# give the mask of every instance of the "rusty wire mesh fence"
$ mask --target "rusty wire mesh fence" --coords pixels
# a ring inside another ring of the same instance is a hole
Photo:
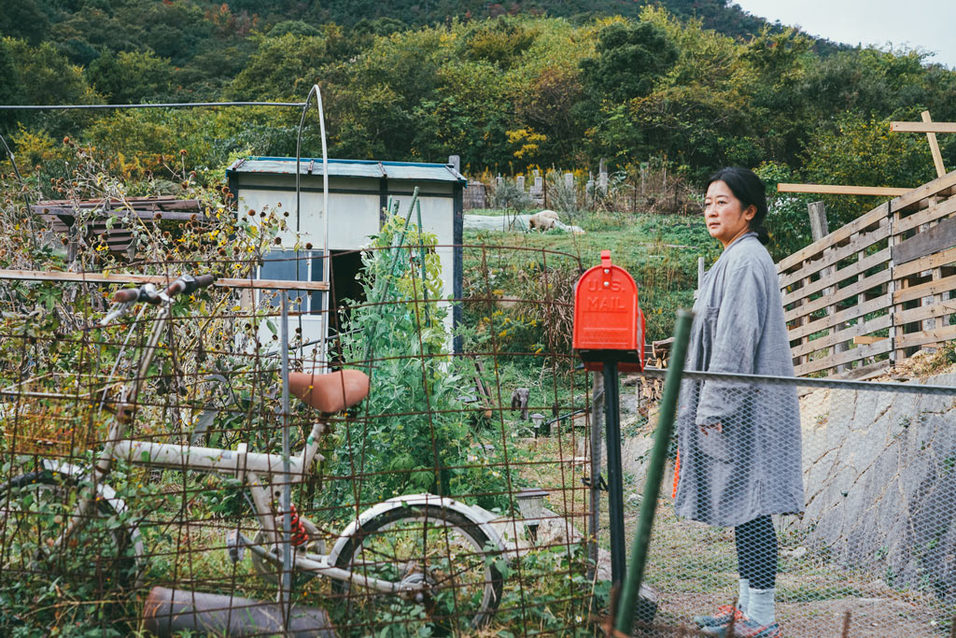
[[[115,288],[91,283],[3,282],[0,446],[0,635],[187,635],[190,631],[237,635],[275,635],[287,624],[305,635],[459,635],[589,633],[609,594],[607,584],[589,580],[583,543],[587,510],[585,486],[588,378],[576,368],[569,344],[570,290],[580,268],[576,257],[547,251],[460,247],[465,265],[461,299],[442,298],[432,251],[392,248],[364,251],[359,290],[352,299],[333,298],[327,347],[309,337],[318,314],[302,294],[217,286],[176,297],[170,306],[141,304],[100,328]],[[283,411],[282,294],[286,295],[292,396],[288,412]],[[353,376],[318,377],[323,350],[334,370],[349,370]],[[50,304],[39,311],[20,302],[39,292]],[[197,267],[165,263],[151,270],[174,273]],[[283,425],[288,424],[291,457],[283,457]]]
[[[274,636],[285,624],[311,635],[595,635],[611,604],[606,503],[602,503],[596,564],[589,561],[591,376],[580,370],[570,348],[573,283],[581,270],[577,258],[545,250],[460,246],[464,276],[459,299],[447,299],[428,283],[437,273],[424,251],[365,250],[361,283],[352,299],[332,297],[327,355],[333,369],[357,370],[371,379],[367,398],[352,377],[312,377],[324,348],[312,339],[302,295],[288,294],[290,370],[304,380],[283,412],[281,293],[251,288],[214,287],[175,299],[167,322],[160,306],[140,306],[100,328],[113,289],[92,283],[18,282],[0,284],[4,311],[0,344],[0,635],[186,635],[197,632]],[[734,413],[761,425],[755,396],[796,407],[796,470],[804,492],[803,515],[773,517],[779,547],[775,617],[784,636],[944,635],[950,631],[956,595],[953,405],[955,378],[931,379],[932,386],[714,377],[722,405],[738,405]],[[655,626],[643,635],[698,635],[694,617],[732,603],[739,593],[734,514],[714,526],[682,520],[682,500],[659,502],[645,581],[657,592]],[[657,404],[649,375],[624,378],[622,418],[627,536],[634,531]],[[718,464],[792,444],[780,436],[751,441],[731,418],[702,447],[711,476],[724,473],[730,509],[785,480],[787,463],[764,465],[766,474],[746,484]],[[282,456],[285,423],[289,426],[291,459]],[[156,357],[143,368],[151,337]],[[166,262],[153,272],[180,271]]]

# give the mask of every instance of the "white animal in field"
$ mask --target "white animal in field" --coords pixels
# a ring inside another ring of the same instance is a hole
[[[529,227],[532,230],[539,229],[543,231],[552,229],[559,220],[558,214],[554,211],[545,209],[530,216]]]

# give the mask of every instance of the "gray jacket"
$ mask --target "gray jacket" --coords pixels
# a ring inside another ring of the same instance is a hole
[[[681,465],[675,505],[678,515],[714,525],[735,526],[766,514],[802,512],[804,503],[801,462],[801,427],[795,386],[712,380],[704,382],[684,379],[681,388],[677,426]],[[775,266],[770,256],[754,233],[748,233],[728,246],[701,282],[687,355],[686,370],[781,376],[794,376],[794,372]],[[721,423],[722,433],[711,427],[705,436],[698,425]]]

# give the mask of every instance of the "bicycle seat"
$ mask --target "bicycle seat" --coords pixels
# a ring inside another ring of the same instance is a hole
[[[328,414],[339,412],[358,403],[369,394],[369,378],[363,371],[351,369],[347,369],[329,373],[319,374],[296,372],[289,372],[289,392],[311,407]]]

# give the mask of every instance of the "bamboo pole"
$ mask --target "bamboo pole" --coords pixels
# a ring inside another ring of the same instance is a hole
[[[630,563],[617,606],[615,629],[629,636],[633,628],[635,605],[645,568],[652,527],[669,445],[672,435],[678,398],[693,315],[690,311],[682,310],[678,312],[674,340],[660,407],[659,418],[647,473],[644,493],[640,509],[638,527],[633,540]]]

